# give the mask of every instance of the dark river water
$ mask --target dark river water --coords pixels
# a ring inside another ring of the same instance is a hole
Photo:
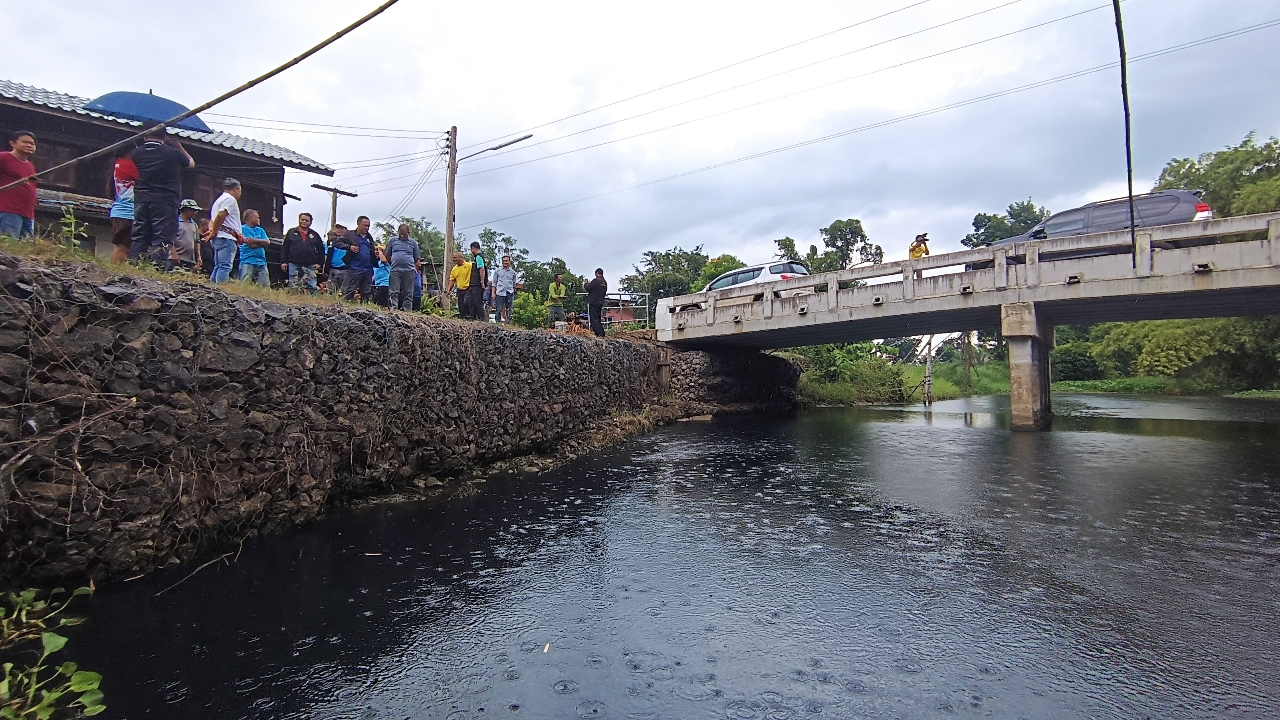
[[[1006,397],[941,402],[928,415],[919,408],[836,409],[678,424],[543,474],[489,480],[475,493],[444,501],[346,510],[299,530],[246,545],[236,562],[209,567],[158,598],[155,594],[190,572],[190,566],[102,591],[83,607],[90,618],[67,646],[80,665],[103,672],[109,717],[390,719],[419,718],[1278,718],[1280,702],[1280,404],[1254,400],[1058,395],[1051,433],[1009,433]]]

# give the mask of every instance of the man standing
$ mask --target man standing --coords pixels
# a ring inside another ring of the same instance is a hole
[[[375,261],[373,240],[369,232],[370,220],[367,216],[360,216],[357,221],[357,228],[335,242],[336,246],[346,251],[344,259],[346,270],[343,286],[343,293],[346,300],[354,301],[358,291],[362,302],[372,301],[373,269]]]
[[[554,327],[554,323],[565,321],[564,301],[567,296],[567,287],[563,284],[563,274],[556,274],[553,281],[548,288],[548,324]]]
[[[138,175],[134,188],[134,218],[131,234],[132,242],[128,258],[136,261],[151,249],[172,245],[177,233],[178,208],[181,200],[181,171],[195,166],[195,162],[178,141],[168,137],[166,128],[155,126],[145,135],[143,144],[134,150],[132,156]]]
[[[109,213],[112,227],[112,237],[113,249],[110,261],[118,264],[127,261],[132,240],[131,234],[134,215],[134,189],[138,176],[138,170],[131,156],[134,148],[129,145],[120,150],[113,167],[113,179],[112,186],[114,194],[114,200]]]
[[[206,238],[212,243],[214,254],[213,266],[211,270],[210,281],[216,284],[225,283],[229,278],[238,242],[244,239],[241,231],[240,214],[238,200],[242,192],[241,184],[233,178],[226,178],[224,182],[224,193],[211,205],[210,212],[212,216]]]
[[[595,277],[584,285],[587,297],[589,321],[591,329],[597,337],[604,337],[605,333],[602,321],[602,313],[608,286],[602,269],[598,268],[595,271]]]
[[[337,247],[337,243],[347,234],[348,230],[345,225],[335,224],[328,234],[328,244],[326,282],[327,291],[335,295],[341,294],[346,271],[345,260],[346,251]]]
[[[498,322],[510,322],[514,296],[519,283],[518,274],[512,267],[511,257],[504,255],[501,260],[501,267],[495,270],[492,279],[492,283],[496,320]]]
[[[178,230],[170,258],[170,270],[179,267],[190,272],[195,267],[199,258],[198,249],[200,234],[199,225],[195,219],[195,215],[203,209],[193,199],[184,199],[179,206],[179,215]],[[117,245],[116,250],[121,246]]]
[[[260,225],[260,215],[257,210],[247,209],[244,213],[244,222],[242,228],[242,239],[239,248],[239,260],[240,264],[239,279],[265,287],[270,287],[270,281],[265,253],[265,249],[270,246],[270,240],[265,230]]]
[[[284,238],[281,269],[285,271],[289,287],[296,290],[304,290],[310,294],[317,294],[317,274],[324,262],[325,251],[324,244],[319,234],[311,229],[312,217],[310,213],[303,212],[298,217],[298,226],[288,231]]]
[[[0,192],[0,233],[17,239],[34,235],[34,215],[37,202],[37,188],[35,179]],[[10,152],[0,154],[0,187],[36,174],[36,168],[29,158],[36,152],[36,138],[31,132],[17,131],[9,137]]]
[[[444,290],[446,295],[456,287],[457,291],[457,305],[459,317],[463,319],[472,319],[468,289],[471,281],[472,273],[472,267],[462,252],[455,252],[453,256],[454,266],[451,271]]]
[[[412,310],[415,280],[417,273],[421,266],[420,248],[417,242],[409,237],[410,227],[406,224],[400,224],[397,230],[397,236],[388,243],[386,250],[390,263],[389,298],[391,309]]]
[[[484,302],[484,293],[488,285],[488,274],[480,242],[473,241],[470,245],[472,271],[469,285],[467,291],[470,295],[470,299],[473,319],[487,321],[487,314]]]

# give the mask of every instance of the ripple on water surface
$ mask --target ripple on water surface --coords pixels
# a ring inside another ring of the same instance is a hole
[[[478,494],[439,503],[348,511],[262,543],[247,543],[237,563],[211,567],[159,598],[151,597],[174,578],[161,576],[100,592],[72,644],[80,665],[103,671],[111,717],[257,718],[798,718],[986,716],[1001,717],[1280,717],[1277,599],[1280,522],[1280,407],[1211,400],[1059,396],[1054,432],[1012,435],[1004,428],[1008,401],[989,397],[936,404],[931,412],[901,408],[808,411],[795,416],[743,418],[670,427],[543,475],[485,482]]]

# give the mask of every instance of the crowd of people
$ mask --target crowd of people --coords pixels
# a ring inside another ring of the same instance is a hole
[[[137,147],[126,147],[117,153],[113,167],[114,198],[109,213],[112,226],[112,263],[150,263],[163,270],[207,275],[210,282],[220,284],[234,280],[268,288],[271,284],[267,253],[272,244],[256,208],[241,209],[242,183],[226,177],[221,194],[208,209],[208,218],[198,217],[206,210],[193,199],[182,199],[181,173],[196,163],[179,141],[153,122]],[[284,235],[279,267],[289,288],[298,292],[339,294],[349,301],[371,303],[398,310],[421,310],[424,294],[443,304],[436,289],[424,281],[422,251],[407,225],[399,225],[396,235],[380,245],[372,235],[370,218],[360,215],[353,230],[337,223],[324,239],[313,227],[312,214],[304,212]],[[456,252],[442,292],[456,301],[459,318],[511,323],[516,294],[525,287],[509,255],[491,270],[479,242],[471,242],[468,252]],[[20,238],[33,235],[37,183],[30,181],[0,193],[0,234]],[[35,134],[21,130],[10,137],[10,153],[0,153],[0,186],[36,173],[30,158],[36,151]],[[603,337],[603,308],[608,287],[602,269],[595,269],[595,277],[584,284],[591,331]],[[566,322],[564,304],[570,290],[560,274],[547,287],[547,325]]]

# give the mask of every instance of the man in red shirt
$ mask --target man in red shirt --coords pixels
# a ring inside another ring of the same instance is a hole
[[[34,215],[37,202],[36,183],[34,179],[0,192],[0,234],[18,238],[28,237],[34,235]],[[0,153],[0,188],[35,174],[37,169],[29,159],[36,151],[36,140],[33,133],[25,131],[17,131],[10,136],[9,143],[12,152]]]

